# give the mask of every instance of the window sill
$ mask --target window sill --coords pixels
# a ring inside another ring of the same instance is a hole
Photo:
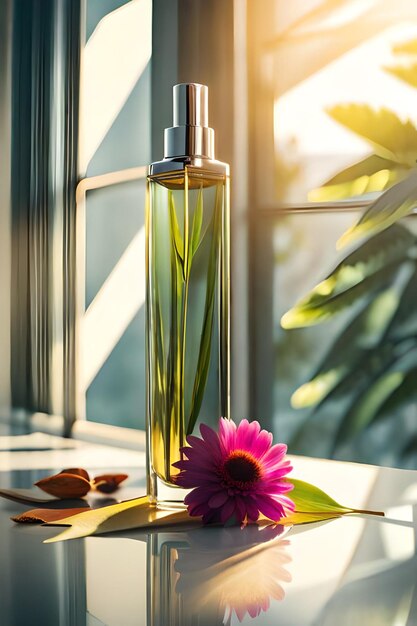
[[[87,420],[77,420],[74,425],[72,431],[72,437],[77,440],[140,451],[145,451],[146,445],[146,436],[145,431],[131,429],[86,421]],[[29,413],[19,410],[15,410],[8,413],[1,413],[0,418],[1,423],[7,425],[20,432],[24,430],[31,432],[37,431],[54,435],[61,436],[64,431],[64,420],[62,416],[45,414],[46,413]]]

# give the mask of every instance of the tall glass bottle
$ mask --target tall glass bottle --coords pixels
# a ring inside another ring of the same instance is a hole
[[[153,501],[162,506],[182,506],[186,491],[175,484],[175,477],[178,472],[171,464],[181,459],[180,448],[186,444],[186,436],[197,432],[200,421],[215,426],[220,416],[229,417],[229,355],[230,333],[229,306],[230,297],[229,260],[229,166],[214,159],[214,132],[208,125],[208,91],[207,86],[191,83],[175,85],[173,91],[174,116],[173,127],[165,130],[164,160],[150,165],[148,180],[148,203],[146,220],[147,248],[147,450],[148,494]]]

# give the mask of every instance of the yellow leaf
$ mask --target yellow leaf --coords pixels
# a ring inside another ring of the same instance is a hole
[[[94,534],[100,534],[137,528],[156,527],[169,524],[174,525],[181,523],[193,521],[185,510],[175,511],[165,511],[158,509],[150,503],[147,495],[136,499],[92,510],[66,518],[54,523],[46,524],[48,526],[70,526],[56,537],[49,538],[43,543],[52,543],[58,541],[85,537]]]

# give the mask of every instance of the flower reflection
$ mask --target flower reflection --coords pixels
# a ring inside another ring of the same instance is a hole
[[[290,541],[281,539],[284,529],[280,526],[271,526],[260,528],[254,525],[249,525],[242,529],[238,527],[201,529],[188,533],[187,540],[189,547],[179,548],[175,569],[179,576],[176,586],[176,591],[183,599],[184,608],[194,613],[209,613],[223,616],[223,623],[230,624],[234,613],[241,623],[247,614],[253,618],[269,610],[271,598],[280,601],[284,599],[285,592],[280,583],[291,581],[291,575],[284,567],[292,560],[286,551]]]

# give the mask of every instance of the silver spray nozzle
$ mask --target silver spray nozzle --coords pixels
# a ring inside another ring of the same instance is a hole
[[[214,159],[214,130],[208,127],[208,90],[207,86],[195,83],[183,83],[173,86],[173,127],[165,129],[165,141],[164,158],[187,157],[197,157]]]
[[[208,127],[208,90],[207,86],[195,83],[183,83],[173,86],[173,126],[187,125]]]

